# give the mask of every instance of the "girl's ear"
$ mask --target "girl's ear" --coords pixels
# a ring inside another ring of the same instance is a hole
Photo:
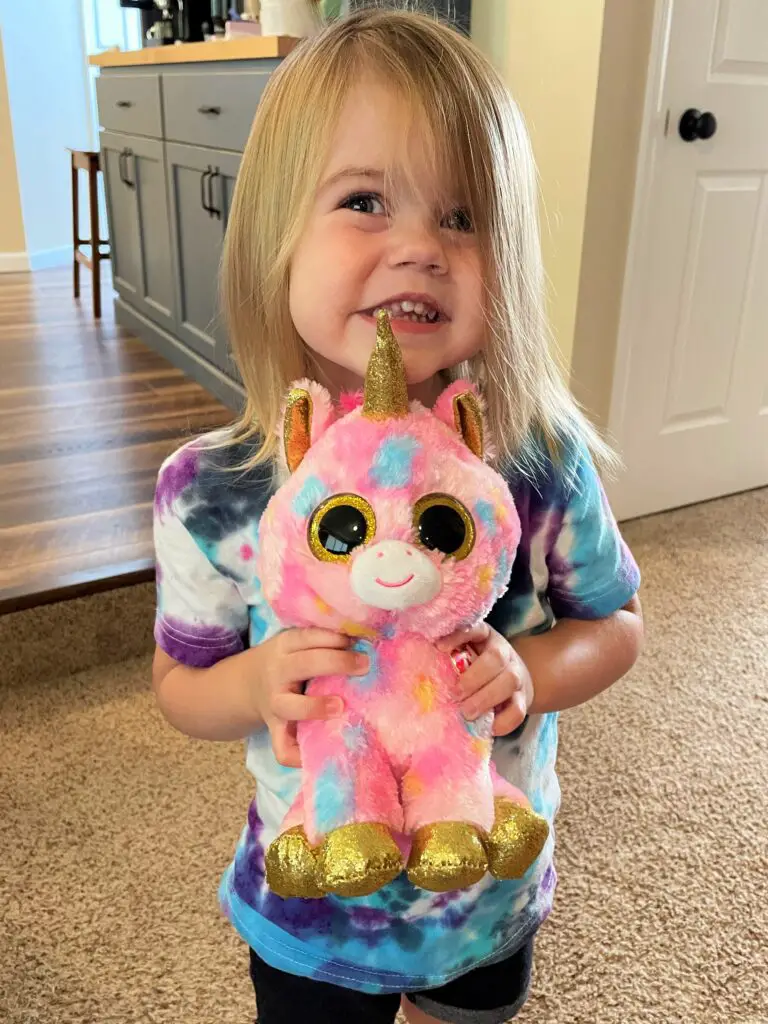
[[[288,394],[281,417],[283,441],[282,450],[286,466],[291,473],[295,472],[309,449],[338,417],[328,391],[316,382],[305,379],[294,383]]]
[[[478,458],[483,459],[485,454],[484,426],[483,409],[477,390],[473,384],[465,380],[460,380],[452,383],[439,397],[433,409],[434,415],[458,433],[462,438],[467,446]]]

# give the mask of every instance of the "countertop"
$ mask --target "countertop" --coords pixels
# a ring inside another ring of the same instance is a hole
[[[148,47],[133,51],[109,50],[89,57],[89,64],[105,68],[138,65],[155,65],[210,61],[225,61],[285,57],[300,40],[285,36],[254,36],[248,38]]]

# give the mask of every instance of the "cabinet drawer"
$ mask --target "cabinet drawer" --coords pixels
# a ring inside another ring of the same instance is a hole
[[[100,125],[106,129],[136,135],[142,135],[162,138],[162,120],[160,90],[160,76],[156,74],[127,74],[123,75],[103,74],[96,79]]]
[[[270,72],[186,73],[164,75],[163,98],[166,140],[241,152],[244,148],[259,100],[271,73]]]

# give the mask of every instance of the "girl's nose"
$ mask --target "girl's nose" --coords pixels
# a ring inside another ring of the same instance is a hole
[[[446,274],[448,266],[446,253],[437,229],[431,230],[428,225],[418,222],[413,222],[397,225],[391,232],[390,266],[394,268],[401,267],[408,267],[436,275]]]

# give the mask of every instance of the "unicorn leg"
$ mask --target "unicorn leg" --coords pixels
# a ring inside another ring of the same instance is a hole
[[[285,898],[296,897],[307,899],[316,899],[326,895],[319,884],[317,859],[308,841],[304,827],[304,795],[300,792],[283,821],[281,834],[270,844],[265,857],[267,883],[274,893]]]
[[[437,731],[441,742],[417,753],[403,781],[403,795],[406,831],[414,836],[407,874],[414,885],[433,891],[447,891],[466,887],[479,881],[489,868],[483,841],[493,822],[493,791],[488,767],[491,745],[490,738],[479,735],[473,726],[469,727],[457,716],[453,716]]]
[[[499,879],[517,879],[522,877],[541,853],[549,834],[548,821],[533,811],[529,802],[523,793],[500,776],[492,762],[491,773],[494,797],[494,824],[484,842],[491,873]]]
[[[334,719],[329,721],[308,721],[299,724],[298,736],[305,777],[305,828],[311,845],[321,844],[317,852],[319,884],[323,890],[343,896],[368,895],[391,881],[403,868],[402,854],[391,833],[403,831],[403,818],[397,784],[390,763],[375,734],[363,720]]]

